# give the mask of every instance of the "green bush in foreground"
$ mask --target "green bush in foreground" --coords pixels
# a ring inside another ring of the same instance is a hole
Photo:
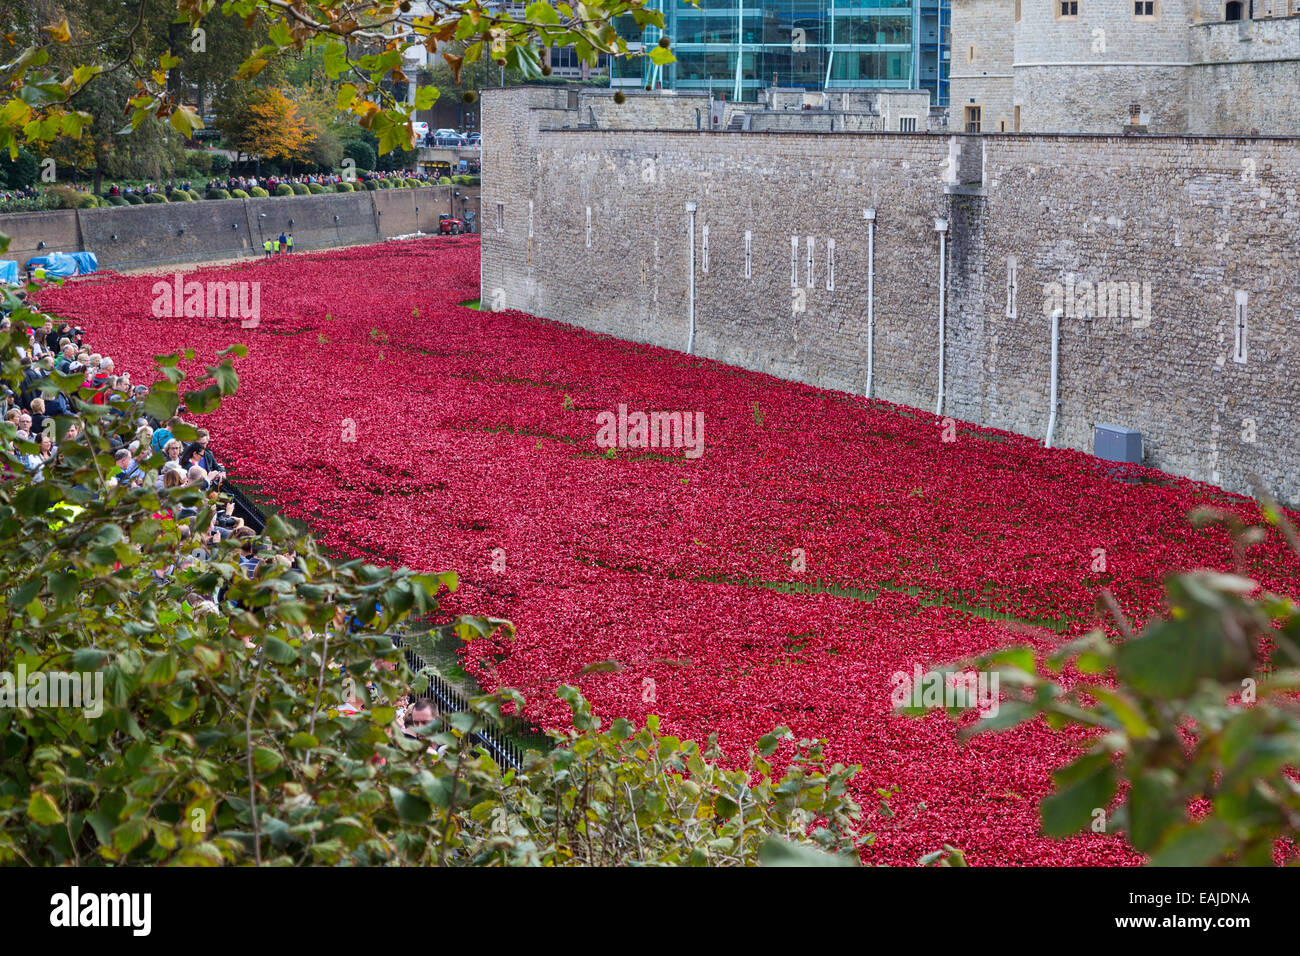
[[[1300,699],[1300,609],[1291,597],[1263,591],[1240,571],[1236,574],[1201,571],[1171,577],[1166,585],[1170,616],[1152,620],[1136,635],[1106,593],[1101,602],[1112,613],[1121,636],[1117,643],[1099,630],[1042,655],[1027,647],[1006,649],[944,670],[989,672],[1009,694],[995,712],[965,729],[964,736],[1001,730],[1041,718],[1053,729],[1078,728],[1091,734],[1082,755],[1055,773],[1056,790],[1039,806],[1044,833],[1061,839],[1081,832],[1125,834],[1132,847],[1158,866],[1269,865],[1279,851],[1293,854],[1300,835]],[[1224,523],[1235,539],[1238,556],[1265,537],[1263,528],[1248,528],[1226,512],[1204,509],[1192,515],[1195,524]],[[1261,512],[1300,557],[1300,540],[1282,509],[1261,489]],[[1077,678],[1065,682],[1057,676],[1069,672]]]
[[[164,203],[168,202],[168,199],[160,193],[155,192],[153,193],[144,194],[143,201],[146,203],[153,204]]]
[[[230,191],[230,197],[240,199],[249,198],[249,193],[242,189],[237,188]]]
[[[311,192],[306,184],[298,183],[291,184],[292,191],[296,195],[307,195]]]
[[[345,182],[339,182],[334,185],[334,189],[336,193],[349,193],[353,191],[353,187],[351,183]]]
[[[153,515],[187,506],[199,509],[194,526],[205,529],[219,505],[197,488],[119,487],[104,480],[113,469],[110,436],[131,437],[134,415],[89,403],[79,375],[52,374],[39,388],[74,395],[73,412],[52,419],[61,454],[35,483],[13,451],[34,452],[10,422],[1,423],[0,462],[12,477],[0,487],[0,671],[77,674],[91,687],[102,677],[103,697],[78,708],[0,706],[0,862],[32,865],[413,864],[753,864],[762,850],[780,861],[818,847],[837,852],[836,862],[855,862],[861,813],[846,792],[855,768],[826,767],[818,742],[798,742],[789,772],[778,774],[769,762],[789,737],[781,728],[759,741],[747,772],[721,769],[716,750],[662,735],[653,719],[641,730],[620,719],[603,729],[575,688],[559,691],[573,713],[573,731],[555,736],[556,750],[529,755],[524,770],[505,772],[471,744],[473,731],[522,701],[512,691],[480,698],[414,742],[397,731],[395,702],[418,682],[387,635],[408,616],[437,616],[440,590],[457,588],[455,574],[418,574],[350,561],[336,564],[274,516],[262,538],[284,557],[250,578],[241,571],[234,541],[221,542],[199,563],[176,523]],[[183,401],[192,414],[210,414],[239,384],[232,360],[247,350],[238,346],[220,354],[191,388],[179,364],[194,354],[163,356],[143,409],[165,421]],[[24,327],[44,320],[10,297],[14,329],[0,334],[2,376],[16,390],[24,374],[16,346],[26,343]],[[508,622],[464,616],[444,624],[466,641],[513,630]],[[184,442],[196,437],[193,426],[176,422],[171,431]],[[366,703],[357,717],[339,711],[350,696]],[[217,588],[227,588],[221,606],[208,602]],[[448,748],[439,760],[427,752],[432,744]]]
[[[326,193],[328,190],[320,184],[316,183],[312,183],[307,186],[309,194],[317,195]]]
[[[295,193],[290,184],[282,183],[276,187],[274,195],[280,197],[290,196]]]
[[[168,195],[169,202],[188,202],[193,201],[190,195],[187,191],[179,189],[172,189]]]
[[[269,196],[268,192],[265,188],[258,186],[253,186],[249,191],[250,197],[257,198],[265,198]]]

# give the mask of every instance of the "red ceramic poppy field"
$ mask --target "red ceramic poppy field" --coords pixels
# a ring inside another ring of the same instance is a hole
[[[479,295],[476,237],[397,243],[188,272],[188,280],[260,282],[261,320],[243,329],[238,318],[154,318],[155,276],[106,277],[43,293],[42,307],[76,320],[141,382],[153,355],[190,347],[205,361],[233,341],[251,348],[237,363],[241,390],[207,421],[217,455],[291,517],[303,518],[335,551],[461,574],[462,587],[449,606],[513,619],[519,631],[511,644],[470,644],[466,663],[485,686],[512,685],[527,694],[534,719],[554,725],[567,713],[551,691],[560,682],[577,683],[606,717],[660,714],[669,732],[700,739],[713,732],[734,756],[778,723],[828,742],[833,759],[861,764],[858,798],[873,807],[877,788],[894,788],[891,819],[875,819],[869,861],[908,864],[946,842],[965,848],[973,864],[1127,864],[1139,861],[1120,839],[1096,833],[1060,843],[1038,835],[1037,804],[1075,743],[1038,725],[957,744],[954,724],[938,713],[916,720],[891,713],[891,674],[1027,640],[1045,646],[1096,626],[1096,593],[1108,586],[1128,616],[1140,620],[1161,612],[1161,580],[1171,570],[1231,566],[1231,546],[1222,530],[1191,528],[1187,512],[1208,502],[1257,518],[1255,504],[1200,484],[1136,470],[1124,482],[1095,459],[1023,437],[962,424],[950,442],[930,414],[799,385],[509,312],[489,313],[457,305]],[[621,404],[635,436],[635,412],[677,412],[703,422],[702,442],[642,448],[597,439]],[[1252,573],[1272,587],[1287,589],[1296,569],[1277,543],[1252,550]]]

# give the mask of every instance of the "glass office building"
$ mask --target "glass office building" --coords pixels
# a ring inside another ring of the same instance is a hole
[[[821,90],[855,88],[932,89],[932,102],[938,103],[940,45],[946,37],[947,0],[934,0],[924,7],[920,0],[718,0],[698,0],[698,6],[683,0],[649,0],[646,6],[664,11],[666,29],[648,28],[642,35],[624,34],[649,46],[666,33],[678,62],[657,67],[644,57],[616,64],[615,84],[687,91],[709,90],[748,101],[757,100],[759,90],[773,85]],[[923,49],[922,10],[931,15]],[[946,88],[946,61],[942,62],[943,84]],[[945,30],[939,31],[940,6]]]

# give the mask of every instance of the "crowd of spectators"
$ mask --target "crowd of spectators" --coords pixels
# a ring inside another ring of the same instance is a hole
[[[187,191],[192,190],[192,183],[187,180],[178,181],[169,179],[165,185],[152,182],[148,182],[138,187],[128,185],[124,187],[116,183],[112,183],[105,194],[110,197],[123,197],[134,194],[142,196],[157,193],[165,196],[176,189]]]
[[[45,469],[60,460],[60,448],[84,439],[80,424],[74,420],[59,438],[55,418],[75,414],[74,401],[64,390],[52,395],[39,386],[53,372],[83,376],[76,396],[131,420],[133,431],[119,428],[111,440],[115,466],[106,477],[108,485],[141,488],[151,485],[159,492],[188,488],[198,489],[211,507],[211,517],[204,527],[198,525],[199,508],[164,495],[156,519],[174,523],[181,542],[176,562],[151,572],[156,583],[164,583],[213,558],[222,542],[238,543],[238,566],[245,576],[256,579],[274,566],[292,567],[296,554],[274,551],[236,512],[236,503],[228,492],[227,474],[211,450],[208,430],[190,427],[196,437],[185,443],[175,433],[184,423],[180,415],[161,421],[144,410],[148,387],[132,383],[128,372],[120,372],[111,356],[90,350],[83,329],[47,318],[40,328],[24,324],[27,344],[17,347],[24,374],[17,394],[6,385],[0,403],[3,419],[17,430],[13,441],[38,444],[39,451],[24,451],[11,442],[8,447],[35,482],[44,481]],[[433,723],[440,715],[428,699],[407,697],[397,701],[397,731],[415,739],[412,731]],[[208,593],[192,592],[185,597],[196,616],[223,612],[223,588]],[[359,715],[367,705],[353,689],[338,712]],[[0,309],[0,333],[12,330],[11,316]],[[347,629],[348,622],[341,609],[334,622],[335,629]],[[392,669],[393,663],[379,659],[376,668]],[[429,752],[437,757],[442,751],[430,745]]]
[[[39,198],[40,193],[34,184],[25,186],[0,192],[0,202],[4,202]]]

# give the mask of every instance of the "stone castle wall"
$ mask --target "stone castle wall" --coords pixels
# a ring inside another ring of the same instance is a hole
[[[948,221],[944,414],[1041,437],[1047,426],[1051,308],[1062,306],[1058,444],[1090,452],[1093,426],[1104,422],[1140,429],[1150,465],[1243,491],[1253,471],[1290,500],[1300,499],[1300,443],[1291,424],[1300,410],[1300,362],[1291,346],[1300,316],[1300,195],[1300,141],[1292,139],[698,132],[691,130],[543,130],[526,89],[484,93],[482,294],[485,302],[683,351],[690,336],[691,237],[687,204],[694,203],[695,354],[788,378],[862,395],[867,385],[867,288],[869,229],[863,210],[875,209],[873,395],[933,413],[938,398],[939,220]],[[1246,296],[1244,355],[1236,355],[1237,302]]]

